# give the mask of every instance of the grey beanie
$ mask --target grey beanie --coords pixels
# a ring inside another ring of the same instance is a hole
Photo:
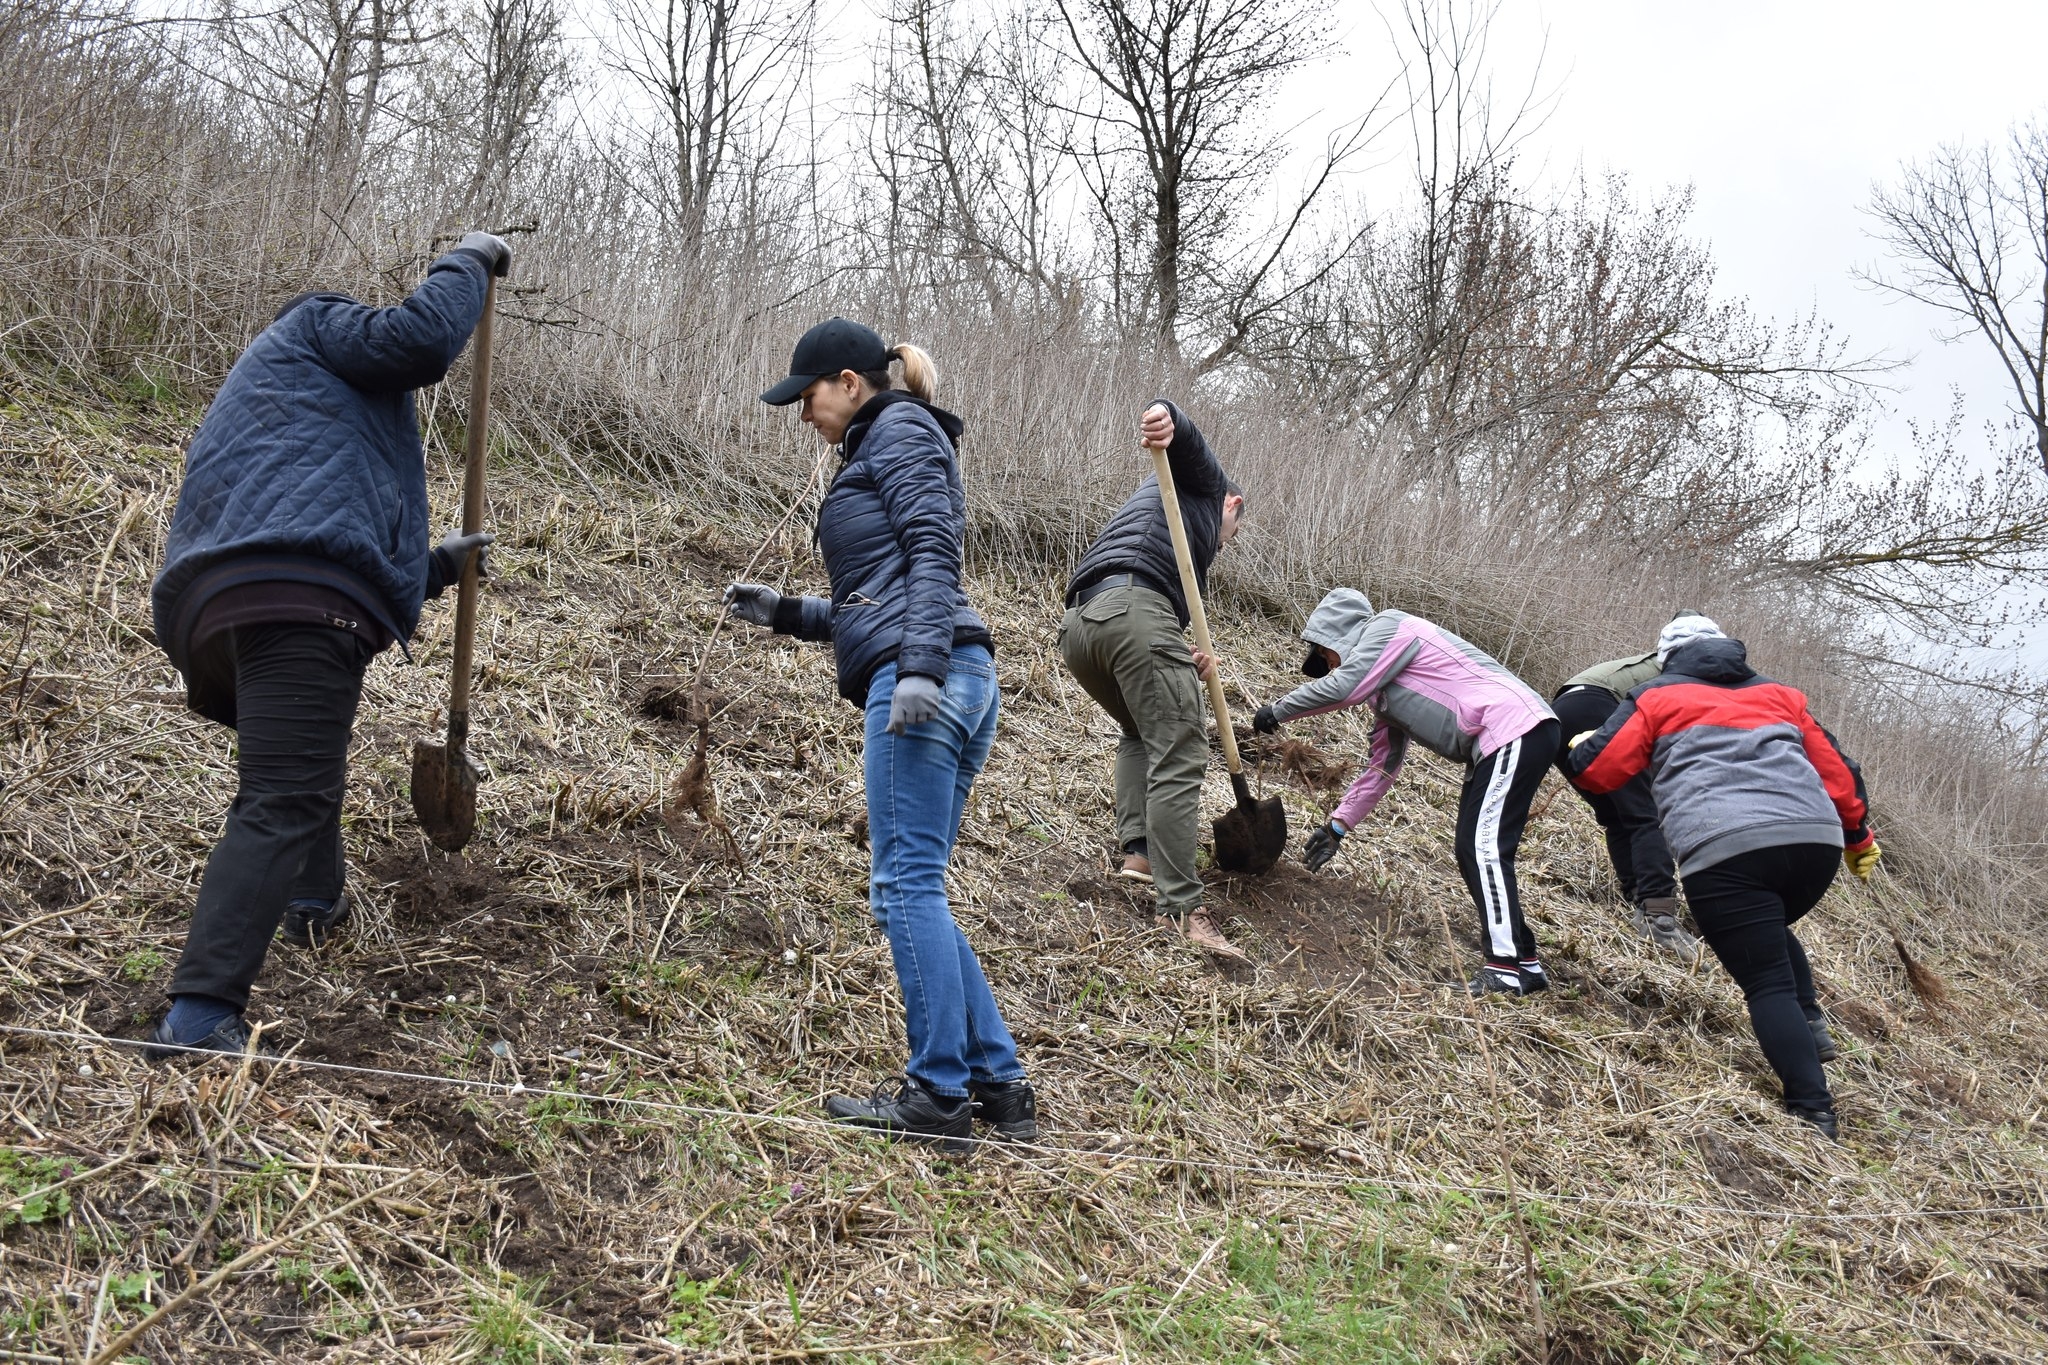
[[[1687,613],[1676,617],[1663,628],[1657,642],[1656,652],[1660,666],[1668,662],[1670,655],[1678,648],[1694,640],[1710,638],[1728,638],[1716,622],[1702,615]]]

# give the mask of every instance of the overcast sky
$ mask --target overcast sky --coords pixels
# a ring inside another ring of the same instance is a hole
[[[1541,63],[1540,91],[1552,97],[1548,119],[1523,146],[1524,161],[1551,177],[1624,170],[1645,195],[1670,185],[1692,185],[1696,196],[1692,233],[1711,244],[1724,295],[1746,298],[1764,315],[1785,320],[1814,308],[1847,332],[1858,349],[1913,362],[1893,379],[1898,413],[1938,419],[1947,413],[1950,385],[1964,388],[1972,438],[2006,410],[2005,379],[1980,341],[1942,345],[1929,332],[1936,317],[1918,305],[1890,300],[1856,281],[1854,270],[1880,260],[1863,214],[1873,182],[1894,180],[1899,164],[1945,142],[1996,139],[2015,121],[2048,109],[2048,0],[1947,0],[1940,4],[1894,0],[1693,0],[1504,0],[1493,26],[1489,56],[1497,91],[1518,96]],[[1345,55],[1303,74],[1288,102],[1297,118],[1323,108],[1333,115],[1386,78],[1385,26],[1365,2],[1345,0],[1338,6]],[[1893,423],[1879,434],[1886,444],[1905,436]]]

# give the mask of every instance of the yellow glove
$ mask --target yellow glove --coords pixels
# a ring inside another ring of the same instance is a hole
[[[1851,872],[1866,882],[1870,880],[1874,870],[1881,857],[1882,851],[1873,837],[1859,847],[1845,847],[1843,854],[1845,862]]]
[[[1566,747],[1568,752],[1595,735],[1598,730],[1590,729],[1573,736]]]

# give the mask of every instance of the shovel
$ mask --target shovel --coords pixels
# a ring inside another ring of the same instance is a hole
[[[1278,798],[1255,799],[1245,778],[1219,671],[1214,670],[1206,683],[1237,804],[1213,823],[1215,860],[1223,870],[1260,875],[1272,868],[1286,848],[1287,830],[1284,809]],[[1214,653],[1166,448],[1152,445],[1150,449],[1180,578],[1198,648],[1213,659]]]
[[[455,617],[455,645],[446,742],[415,740],[410,791],[415,814],[429,841],[446,852],[460,852],[473,835],[476,821],[476,793],[480,772],[465,752],[469,725],[469,699],[478,596],[479,554],[471,553],[459,580]],[[467,433],[462,530],[468,536],[481,530],[485,514],[485,468],[496,280],[489,280],[483,311],[474,334],[472,383]]]

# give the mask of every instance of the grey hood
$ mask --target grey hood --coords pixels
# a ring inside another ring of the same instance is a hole
[[[1330,648],[1347,660],[1356,652],[1356,647],[1375,613],[1369,598],[1361,590],[1340,587],[1330,590],[1312,612],[1300,633],[1301,638],[1312,645]]]

